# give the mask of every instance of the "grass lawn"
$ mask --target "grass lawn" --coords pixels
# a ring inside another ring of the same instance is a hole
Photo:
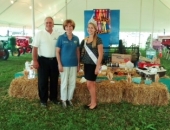
[[[18,57],[12,57],[11,55],[7,61],[0,60],[0,130],[170,130],[170,105],[166,106],[156,107],[158,106],[145,106],[143,105],[137,106],[124,102],[117,104],[99,104],[99,107],[95,110],[91,111],[83,109],[83,106],[76,104],[74,108],[68,107],[67,109],[63,109],[60,105],[56,105],[49,103],[48,109],[40,108],[38,100],[31,100],[24,99],[12,98],[8,96],[8,89],[15,73],[23,70],[26,60],[31,61],[31,54],[25,54]],[[162,64],[167,70],[167,75],[170,75],[170,60],[161,59]]]

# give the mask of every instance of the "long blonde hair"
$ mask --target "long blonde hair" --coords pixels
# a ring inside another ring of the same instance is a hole
[[[95,23],[91,22],[89,22],[88,25],[91,24],[95,29],[96,30],[93,37],[92,48],[95,48],[96,47],[97,37],[97,25]]]

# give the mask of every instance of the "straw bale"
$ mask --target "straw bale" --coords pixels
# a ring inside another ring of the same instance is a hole
[[[137,84],[132,83],[130,87],[126,87],[124,90],[123,95],[123,100],[129,102],[130,102],[135,105],[140,105],[138,104],[143,105],[141,104],[146,105],[155,105],[159,106],[163,105],[167,105],[169,101],[168,102],[169,98],[169,94],[167,89],[164,84],[158,83],[152,83],[151,85],[141,84],[137,85]]]
[[[135,105],[143,104],[144,105],[158,105],[156,106],[167,105],[169,102],[169,95],[167,87],[164,84],[160,83],[152,83],[151,85],[147,85],[143,83],[139,84],[132,83],[128,83],[126,80],[114,81],[116,82],[111,84],[109,80],[106,80],[99,83],[96,83],[97,101],[97,102],[102,103],[118,103],[122,101],[126,101]],[[33,79],[28,79],[25,77],[18,77],[20,78],[13,79],[11,83],[8,91],[10,96],[19,98],[38,99],[38,83],[37,78]],[[77,78],[75,91],[74,94],[73,100],[83,104],[86,104],[90,102],[90,96],[86,83],[79,83],[80,79],[78,78]],[[60,99],[60,84],[58,87],[58,99]],[[60,78],[59,80],[59,85],[60,83]]]
[[[119,85],[121,81],[115,81],[115,83],[110,83],[110,81],[108,80],[104,80],[106,81],[102,81],[102,82],[97,84],[97,98],[98,102],[103,103],[117,103],[121,102],[122,98],[122,90],[123,90],[121,86]]]
[[[76,83],[76,87],[74,93],[73,99],[77,101],[78,102],[83,103],[81,104],[86,104],[90,102],[90,95],[88,90],[87,87],[86,83],[80,83],[78,80]]]
[[[38,79],[36,78],[32,79],[28,79],[27,76],[23,76],[12,80],[11,85],[10,83],[9,91],[8,89],[9,96],[13,97],[22,98],[33,99],[37,99],[39,98],[38,93]],[[58,87],[58,97],[56,98],[60,99],[60,85]],[[59,78],[58,84],[60,84],[60,79]]]
[[[117,103],[121,102],[122,96],[122,89],[120,85],[119,87],[119,83],[120,81],[113,83],[109,83],[111,82],[107,80],[96,84],[97,100],[100,103]],[[76,85],[77,86],[74,93],[74,99],[79,101],[80,102],[84,104],[86,104],[90,102],[90,95],[88,90],[87,87],[86,83],[83,83],[77,82]]]
[[[135,90],[137,90],[133,88],[135,87],[133,83],[128,83],[127,81],[126,85],[124,82],[123,91],[122,100],[129,102],[132,102],[133,101],[135,97],[134,93],[136,93]]]
[[[38,87],[38,82],[37,78],[33,79],[28,79],[25,77],[18,77],[20,78],[13,79],[10,85],[8,93],[9,93],[9,96],[13,97],[22,98],[37,99],[38,97],[38,90],[37,85]]]

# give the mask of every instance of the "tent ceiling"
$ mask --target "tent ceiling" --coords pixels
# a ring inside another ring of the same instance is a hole
[[[75,21],[76,25],[76,30],[84,31],[84,10],[103,9],[120,10],[120,31],[144,31],[153,32],[151,31],[158,32],[163,32],[165,28],[165,30],[170,32],[170,0],[67,0],[67,5],[65,0],[34,0],[35,14],[35,24],[36,28],[43,28],[43,24],[45,16],[53,16],[56,24],[62,24],[61,19],[71,18]],[[29,8],[32,4],[32,0],[13,0],[15,3],[11,4],[10,0],[0,0],[0,6],[1,4],[0,13],[0,26],[15,26],[19,27],[32,28],[32,10]]]
[[[10,26],[13,25],[26,26],[31,27],[32,25],[32,11],[30,8],[31,5],[32,7],[32,3],[31,0],[14,0],[14,3],[12,4],[11,5],[10,0],[1,0],[0,3],[2,8],[0,8],[0,24],[6,24]],[[44,17],[49,15],[52,16],[53,16],[58,13],[60,16],[60,12],[61,7],[64,7],[65,3],[63,3],[63,0],[35,0],[34,4],[35,10],[34,8],[35,15],[35,19],[36,27],[40,26],[40,25],[43,21]]]

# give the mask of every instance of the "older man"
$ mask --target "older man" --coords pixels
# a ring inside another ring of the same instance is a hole
[[[46,107],[47,107],[47,105],[48,97],[54,104],[58,104],[57,97],[57,89],[59,73],[58,68],[58,64],[56,58],[55,48],[55,44],[58,38],[59,34],[53,30],[54,24],[53,18],[51,17],[46,17],[44,21],[45,26],[45,30],[43,30],[37,33],[33,40],[33,52],[32,50],[33,67],[36,69],[38,69],[38,89],[41,106]],[[50,92],[48,96],[48,87]],[[47,84],[50,83],[49,85]]]

